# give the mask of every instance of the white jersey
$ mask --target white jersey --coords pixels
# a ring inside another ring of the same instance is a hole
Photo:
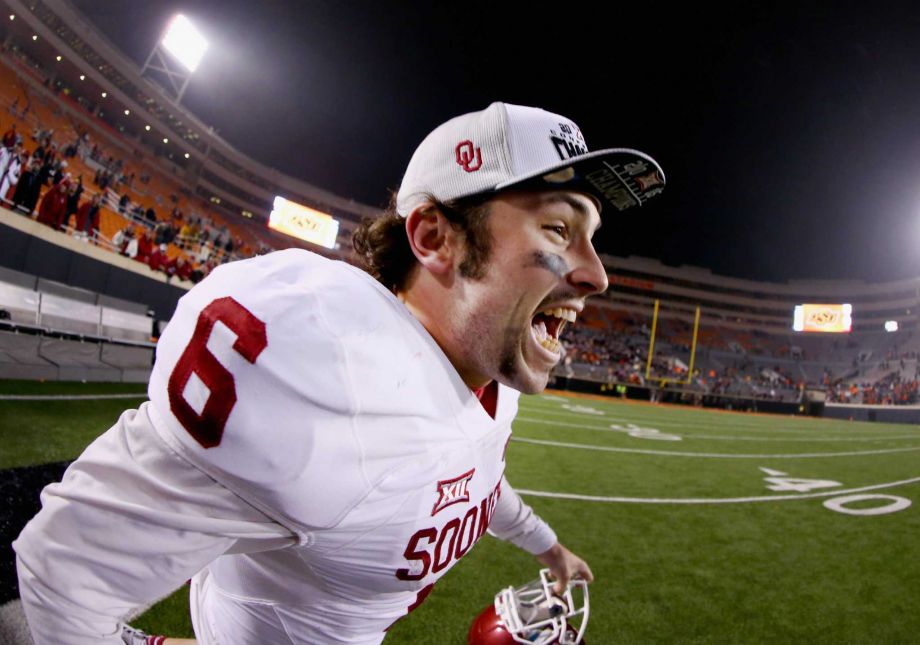
[[[25,605],[34,629],[60,607],[47,608],[49,589],[60,595],[57,579],[96,577],[71,592],[81,595],[69,618],[56,620],[72,635],[92,624],[96,640],[48,636],[48,642],[98,642],[128,606],[150,598],[149,577],[167,578],[173,586],[207,565],[209,592],[225,600],[219,612],[260,608],[256,627],[228,635],[232,643],[271,643],[282,632],[294,643],[378,643],[390,625],[420,603],[442,575],[470,550],[487,529],[535,554],[551,548],[555,534],[529,510],[503,479],[505,453],[519,393],[499,385],[495,418],[488,414],[432,338],[398,299],[361,270],[302,251],[290,250],[222,267],[184,297],[158,346],[147,405],[126,415],[73,465],[62,482],[43,492],[44,509],[16,542]],[[58,534],[80,525],[71,556],[56,550],[51,562],[41,549],[67,541]],[[82,522],[101,523],[108,533],[94,536]],[[86,565],[87,551],[100,551],[96,568]],[[204,616],[219,633],[221,624]],[[114,491],[105,476],[116,478]]]

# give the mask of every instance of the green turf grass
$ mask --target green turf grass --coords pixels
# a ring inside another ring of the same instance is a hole
[[[90,442],[114,424],[120,414],[133,401],[116,400],[112,401],[60,401],[22,402],[0,401],[0,468],[5,468],[72,459],[76,458]]]
[[[139,405],[146,397],[144,386],[136,384],[106,383],[45,382],[0,380],[0,394],[27,395],[75,395],[140,393],[138,399],[47,401],[0,401],[0,469],[75,459],[89,443],[112,425],[125,409]]]
[[[586,640],[590,644],[677,643],[882,643],[920,643],[920,483],[868,491],[908,499],[914,504],[899,512],[873,516],[845,515],[822,506],[839,491],[920,477],[920,450],[868,455],[879,450],[920,448],[920,430],[915,426],[858,423],[773,416],[718,413],[684,408],[525,396],[514,437],[640,451],[616,452],[511,442],[508,452],[508,478],[517,489],[635,498],[687,498],[794,497],[781,500],[711,504],[610,503],[528,496],[524,498],[555,527],[563,542],[589,562],[597,579],[591,588],[591,617]],[[392,629],[385,644],[462,644],[472,619],[502,587],[535,579],[539,565],[527,553],[486,537],[437,586],[423,606]],[[34,442],[56,443],[55,434],[75,434],[70,456],[76,456],[84,442],[109,426],[128,402],[98,402],[86,408],[61,403],[39,409],[19,403],[0,408]],[[148,612],[137,624],[154,632],[190,636],[185,589]],[[786,473],[791,477],[839,482],[839,486],[804,491],[770,491],[762,467]],[[666,441],[609,429],[630,423],[680,437],[680,441]],[[37,458],[26,442],[14,443],[20,464]],[[852,510],[880,505],[880,500],[851,503]],[[847,456],[830,456],[842,452],[866,453]]]
[[[45,381],[0,379],[0,394],[35,395],[75,395],[133,393],[146,393],[146,384],[132,383],[90,383],[63,381]]]

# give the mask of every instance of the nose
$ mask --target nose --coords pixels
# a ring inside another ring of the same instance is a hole
[[[577,261],[569,275],[569,281],[574,286],[586,297],[604,292],[608,287],[608,278],[604,267],[591,242],[587,240],[578,251]]]

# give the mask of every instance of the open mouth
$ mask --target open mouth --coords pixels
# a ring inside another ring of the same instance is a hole
[[[570,322],[574,323],[578,314],[573,308],[558,307],[544,310],[536,314],[532,320],[532,327],[534,336],[540,346],[549,351],[556,354],[560,354],[561,344],[559,339],[566,324]]]

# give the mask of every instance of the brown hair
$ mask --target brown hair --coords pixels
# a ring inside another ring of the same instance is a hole
[[[389,205],[382,216],[375,218],[364,218],[352,237],[353,246],[359,265],[372,276],[393,292],[403,289],[410,274],[417,264],[417,260],[412,252],[405,229],[405,219],[396,211],[396,194],[394,191]],[[456,231],[463,233],[466,253],[459,267],[460,276],[477,280],[484,276],[491,249],[491,236],[487,222],[491,195],[477,195],[444,203],[431,198],[429,208],[440,211]]]

